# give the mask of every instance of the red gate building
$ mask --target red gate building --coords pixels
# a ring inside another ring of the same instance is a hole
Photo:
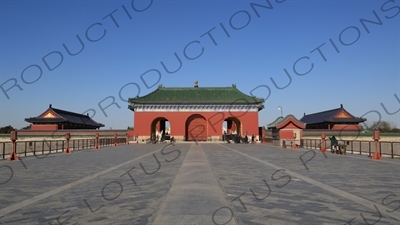
[[[199,87],[196,80],[194,87],[179,88],[158,86],[158,89],[144,96],[129,99],[129,109],[134,112],[134,126],[133,135],[138,136],[139,141],[148,139],[157,134],[168,134],[173,137],[178,141],[212,141],[221,140],[223,133],[223,122],[227,121],[227,134],[236,134],[240,136],[249,135],[247,136],[255,135],[258,140],[259,121],[258,120],[258,112],[264,108],[264,99],[247,95],[238,90],[234,84],[232,87]],[[171,128],[167,129],[166,123],[168,121]]]

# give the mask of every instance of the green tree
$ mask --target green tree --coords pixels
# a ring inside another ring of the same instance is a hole
[[[10,125],[4,127],[0,127],[0,133],[4,134],[8,134],[11,133],[12,129],[13,130],[15,129]]]

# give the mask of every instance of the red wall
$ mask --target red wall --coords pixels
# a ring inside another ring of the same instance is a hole
[[[335,124],[332,129],[333,130],[360,130],[360,125],[350,124],[349,125],[343,124]]]
[[[136,134],[134,130],[128,130],[127,132],[129,136],[130,137],[134,137]]]
[[[286,130],[282,129],[284,130],[280,130],[280,139],[293,139],[293,130]]]
[[[249,136],[254,135],[258,136],[258,112],[198,112],[200,113],[192,112],[134,112],[134,131],[135,135],[142,136],[150,136],[151,130],[151,124],[154,119],[162,117],[168,120],[170,124],[171,130],[171,136],[185,136],[185,128],[186,122],[189,117],[194,114],[198,114],[203,116],[207,121],[207,136],[222,136],[222,127],[224,120],[230,117],[236,117],[241,122],[242,126],[242,135],[247,131]]]
[[[109,131],[99,130],[95,130],[91,131],[85,130],[79,131],[81,130],[39,130],[35,131],[29,130],[18,130],[18,135],[51,135],[55,137],[65,135],[66,133],[70,133],[72,135],[91,135],[95,136],[96,133],[99,133],[100,137],[102,135],[114,135],[116,132],[118,136],[124,136],[129,132],[120,130],[116,131],[111,130]]]
[[[31,126],[31,130],[58,130],[58,125],[56,124],[32,124]]]

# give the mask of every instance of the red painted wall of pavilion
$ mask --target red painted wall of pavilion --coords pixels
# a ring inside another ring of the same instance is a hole
[[[220,137],[222,134],[222,127],[225,119],[233,117],[237,118],[241,123],[242,130],[241,128],[242,137],[247,130],[248,136],[254,135],[258,136],[258,129],[259,125],[258,116],[258,112],[134,112],[134,129],[133,134],[145,138],[149,136],[151,132],[151,125],[153,121],[157,118],[161,117],[167,119],[170,124],[171,130],[171,136],[180,139],[185,136],[186,128],[186,122],[189,117],[195,114],[201,115],[205,118],[207,127],[206,128],[206,136],[216,136]]]

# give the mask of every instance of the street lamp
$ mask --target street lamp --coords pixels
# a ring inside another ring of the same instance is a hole
[[[284,117],[282,116],[283,114],[283,110],[281,106],[278,106],[278,110],[281,111],[281,117]]]

